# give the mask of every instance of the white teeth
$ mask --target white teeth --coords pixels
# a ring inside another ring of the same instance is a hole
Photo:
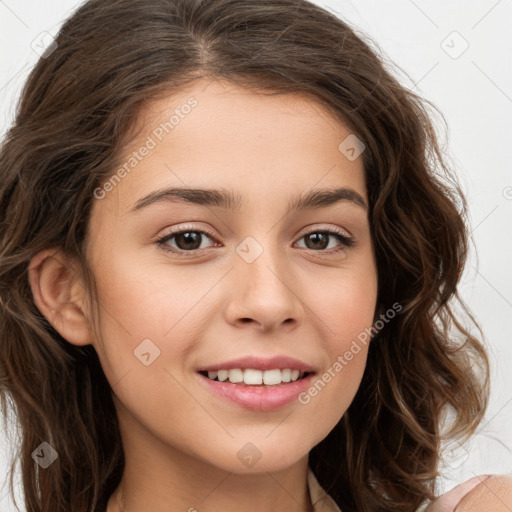
[[[231,383],[239,383],[244,381],[244,372],[240,369],[230,369],[228,373],[228,378]]]
[[[262,384],[263,376],[263,372],[260,370],[250,369],[246,369],[244,372],[244,383],[247,385],[260,385]]]
[[[263,372],[263,381],[265,385],[273,385],[280,384],[282,381],[282,374],[281,370],[277,369],[273,370],[267,370]]]
[[[218,370],[218,374],[217,377],[220,382],[224,381],[228,379],[228,370]]]
[[[208,377],[213,380],[217,378],[220,382],[228,381],[232,383],[243,383],[247,385],[269,385],[269,386],[296,381],[305,374],[299,370],[283,369],[273,369],[264,371],[253,369],[230,369],[228,370],[208,371]]]

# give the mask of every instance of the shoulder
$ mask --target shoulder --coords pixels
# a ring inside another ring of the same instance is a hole
[[[494,475],[487,479],[464,496],[456,510],[459,512],[478,512],[482,511],[505,512],[512,510],[512,474],[506,475]]]
[[[431,512],[510,512],[512,509],[512,474],[506,475],[483,475],[472,478],[439,497],[432,504],[427,510]]]

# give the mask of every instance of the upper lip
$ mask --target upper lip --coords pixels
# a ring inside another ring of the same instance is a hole
[[[202,367],[197,370],[200,371],[214,371],[232,369],[256,369],[260,370],[283,369],[287,369],[298,370],[302,372],[315,372],[314,368],[310,365],[302,361],[285,355],[271,357],[267,358],[252,356],[246,356],[235,359]]]

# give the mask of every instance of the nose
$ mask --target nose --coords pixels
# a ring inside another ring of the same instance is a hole
[[[234,268],[231,274],[229,300],[226,310],[226,318],[229,323],[238,327],[248,324],[255,324],[259,326],[259,330],[267,332],[277,329],[283,324],[289,330],[294,329],[303,321],[304,307],[299,288],[297,284],[298,280],[292,269],[283,249],[276,248],[271,251],[265,247],[262,253],[253,261],[247,260],[235,253],[234,258]]]

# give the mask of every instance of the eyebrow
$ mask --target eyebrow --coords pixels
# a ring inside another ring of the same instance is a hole
[[[214,206],[239,212],[242,202],[242,196],[224,188],[216,189],[190,188],[174,187],[155,191],[139,199],[131,209],[129,213],[138,211],[155,203],[183,201],[204,206]],[[341,202],[350,202],[367,210],[367,205],[361,194],[350,188],[342,187],[333,189],[313,189],[306,193],[301,193],[291,198],[288,204],[286,213],[298,210],[323,208]]]

